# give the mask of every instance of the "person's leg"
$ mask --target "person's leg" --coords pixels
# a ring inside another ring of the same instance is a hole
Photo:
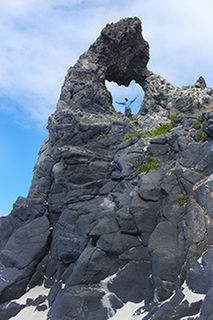
[[[131,112],[131,108],[127,107],[129,108],[125,108],[125,114],[129,119],[132,115]]]

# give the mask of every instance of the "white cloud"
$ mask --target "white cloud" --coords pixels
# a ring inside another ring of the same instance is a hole
[[[195,81],[200,74],[206,78],[210,86],[213,82],[210,67],[212,63],[213,47],[211,37],[213,23],[211,16],[213,4],[210,0],[197,1],[187,0],[126,0],[120,1],[104,0],[9,0],[5,1],[0,0],[0,26],[1,30],[0,39],[1,44],[0,51],[0,96],[8,96],[19,105],[24,115],[40,122],[46,122],[47,116],[54,111],[64,77],[69,66],[74,64],[79,55],[84,52],[96,38],[106,23],[114,22],[123,17],[132,16],[138,16],[143,22],[143,34],[150,44],[151,50],[151,59],[149,65],[151,70],[164,76],[174,84],[180,85]],[[0,111],[3,106],[0,99]],[[9,103],[6,108],[11,108]]]
[[[166,0],[162,1],[158,0],[144,1],[145,6],[141,5],[141,1],[133,1],[134,9],[137,10],[143,22],[144,30],[144,35],[147,36],[151,49],[151,54],[150,67],[155,72],[159,73],[175,83],[180,85],[188,81],[195,81],[197,76],[203,73],[208,79],[211,86],[213,82],[213,76],[207,70],[206,66],[209,68],[212,62],[213,45],[211,41],[211,31],[213,26],[213,22],[211,18],[211,13],[213,8],[213,4],[210,0],[198,1],[185,0],[174,1]]]
[[[22,111],[41,121],[44,117],[44,122],[54,108],[66,71],[70,64],[73,64],[81,48],[81,41],[79,38],[79,44],[75,44],[76,34],[76,29],[70,21],[64,20],[64,16],[59,14],[55,8],[57,1],[28,1],[14,0],[1,4],[0,23],[1,32],[0,41],[5,45],[0,48],[0,63],[1,67],[0,84],[0,94],[9,96],[18,102],[22,104]],[[69,1],[69,5],[79,4],[82,1]],[[60,1],[60,5],[66,5],[68,1]],[[74,46],[72,39],[74,33]],[[44,103],[48,104],[44,109]]]

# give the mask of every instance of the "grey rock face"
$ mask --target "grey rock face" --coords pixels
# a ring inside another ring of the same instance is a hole
[[[213,168],[212,160],[213,156],[213,144],[211,140],[204,148],[203,152],[200,156],[198,163],[196,165],[196,169],[197,169],[203,172],[206,172],[207,176],[208,175],[212,174]]]
[[[27,266],[37,258],[37,262],[43,254],[46,247],[47,242],[49,234],[48,228],[49,224],[48,219],[44,216],[36,219],[20,228],[13,234],[12,234],[4,248],[1,252],[0,258],[4,266],[8,267],[21,269]]]
[[[99,86],[103,88],[103,80],[113,81],[121,85],[128,85],[132,79],[138,81],[146,70],[146,66],[149,59],[149,48],[148,44],[143,38],[141,34],[141,23],[139,19],[135,18],[130,18],[128,19],[123,19],[115,24],[108,24],[102,31],[99,37],[86,53],[81,56],[74,67],[70,68],[62,90],[60,99],[69,104],[71,99],[81,108],[83,104],[79,106],[80,96],[84,95],[89,103],[93,98],[93,106],[89,108],[89,112],[94,112],[97,105],[97,111],[100,112],[101,106],[105,106],[105,112],[110,112],[107,110],[109,95],[103,91],[97,90]],[[78,82],[80,77],[83,81],[82,83]],[[87,89],[84,85],[88,84]]]
[[[212,253],[210,247],[213,243],[212,188],[212,114],[213,90],[207,87],[202,77],[192,86],[176,88],[166,80],[148,70],[146,66],[149,59],[149,47],[141,34],[141,21],[137,18],[128,18],[106,26],[98,38],[69,70],[64,82],[55,113],[50,116],[48,122],[49,135],[39,153],[39,158],[34,168],[34,175],[27,199],[19,196],[9,217],[0,217],[0,310],[8,319],[19,310],[20,306],[4,304],[24,294],[27,288],[43,284],[51,289],[48,298],[50,308],[47,319],[106,320],[128,301],[137,302],[144,300],[145,306],[135,312],[139,315],[147,312],[145,319],[180,319],[187,316],[195,319],[200,310],[202,319],[210,319],[212,315],[211,303],[212,275]],[[112,97],[105,85],[105,80],[114,81],[121,85],[128,85],[133,79],[144,88],[145,96],[137,122],[132,122],[124,115],[117,113],[112,106]],[[207,294],[205,300],[189,301],[183,285],[185,280],[194,294]],[[156,136],[144,132],[153,132],[156,127],[163,124],[172,124],[173,128]],[[193,124],[198,118],[203,132],[199,133]],[[47,309],[39,297],[37,310]],[[131,131],[133,136],[129,139],[122,139]]]
[[[186,239],[188,239],[193,243],[198,243],[205,239],[206,229],[206,222],[204,210],[200,207],[198,203],[192,198],[191,198],[187,206],[186,216],[185,223],[186,223],[185,234]]]
[[[147,300],[148,303],[153,294],[153,290],[152,285],[149,279],[149,276],[151,272],[150,267],[150,262],[145,262],[141,261],[136,262],[132,261],[127,264],[125,268],[119,272],[117,276],[112,282],[109,286],[110,291],[115,293],[118,298],[125,302],[129,301],[138,302],[142,300]],[[143,275],[141,278],[141,273]]]
[[[36,219],[28,223],[21,227],[11,235],[4,248],[0,253],[0,258],[2,267],[1,274],[0,283],[0,287],[1,301],[3,302],[11,299],[20,297],[25,291],[26,287],[36,265],[40,260],[43,256],[45,252],[49,235],[49,229],[48,231],[49,224],[48,219],[44,216]]]
[[[213,99],[213,89],[207,88],[204,84],[205,80],[200,82],[200,77],[197,81],[195,85],[189,86],[185,86],[181,88],[175,87],[170,83],[166,80],[159,76],[151,72],[148,73],[144,81],[140,83],[144,89],[145,95],[141,108],[138,114],[147,115],[146,119],[151,110],[155,112],[160,112],[164,116],[168,118],[172,115],[176,115],[178,117],[182,116],[184,117],[194,117],[194,119],[206,111],[208,111],[209,106],[211,106]]]
[[[24,305],[19,305],[19,304],[15,302],[11,302],[9,305],[6,303],[1,305],[0,310],[0,318],[3,320],[7,320],[16,315],[26,306]]]
[[[63,291],[57,296],[55,304],[49,313],[47,319],[51,319],[56,320],[60,319],[62,320],[73,319],[79,320],[94,319],[98,319],[102,320],[106,319],[107,315],[107,309],[102,307],[101,298],[103,297],[103,293],[99,291],[97,287],[91,286],[90,287],[84,286],[76,286]]]
[[[152,259],[152,272],[157,295],[160,300],[165,300],[171,294],[174,289],[174,284],[177,277],[179,273],[184,260],[184,253],[181,247],[178,242],[178,234],[176,226],[169,221],[165,221],[158,224],[152,234],[150,238],[149,245],[149,249]],[[165,282],[170,282],[172,285],[164,287]]]
[[[200,320],[206,320],[211,319],[211,318],[213,314],[213,288],[211,288],[208,292],[202,306],[200,314]]]
[[[205,179],[196,185],[194,189],[196,198],[197,198],[198,202],[206,211],[211,218],[212,216],[212,210],[213,200],[212,196],[213,180],[213,175],[211,175],[206,179]]]
[[[1,302],[2,303],[18,298],[23,294],[25,293],[27,285],[28,282],[32,273],[32,268],[31,270],[25,269],[20,270],[16,268],[6,268],[2,267],[1,270],[1,280],[0,284]]]

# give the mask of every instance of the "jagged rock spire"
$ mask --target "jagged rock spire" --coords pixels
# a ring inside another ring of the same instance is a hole
[[[50,309],[47,318],[54,320],[68,320],[91,319],[106,320],[127,301],[144,302],[137,314],[147,312],[147,319],[160,318],[179,318],[195,315],[201,310],[202,320],[210,319],[205,310],[212,314],[212,296],[211,269],[213,258],[212,249],[206,251],[201,260],[197,260],[213,243],[212,235],[213,147],[211,139],[213,135],[213,116],[211,103],[213,95],[213,90],[205,87],[203,79],[199,79],[194,86],[176,88],[163,78],[147,70],[146,66],[149,58],[149,48],[141,33],[141,21],[137,18],[128,18],[106,26],[96,41],[68,72],[55,113],[50,116],[48,125],[49,135],[40,151],[28,197],[19,197],[9,216],[0,218],[0,301],[0,318],[8,319],[26,306],[8,302],[24,294],[28,288],[44,283],[51,290],[48,299]],[[126,85],[134,79],[144,88],[145,96],[137,121],[133,122],[113,109],[111,93],[105,88],[105,79]],[[207,294],[204,304],[198,300],[190,306],[185,300],[185,294],[181,287],[185,279],[193,292]],[[39,304],[38,309],[48,308],[40,303],[48,297],[39,297],[33,301],[25,302],[34,305]],[[175,295],[163,305],[159,301],[169,298],[175,289]],[[163,135],[156,136],[152,133],[162,133],[162,128],[167,128]],[[159,123],[164,123],[161,127],[155,128]],[[197,130],[197,125],[206,131]],[[169,117],[173,113],[173,124]]]
[[[82,55],[74,66],[70,68],[62,89],[60,99],[74,108],[76,99],[79,105],[79,98],[85,100],[90,98],[92,94],[98,98],[97,102],[101,102],[103,99],[103,92],[106,96],[108,94],[103,91],[108,91],[103,86],[105,80],[117,82],[118,85],[124,85],[128,86],[131,80],[141,81],[142,76],[146,70],[146,66],[149,59],[149,44],[143,39],[141,31],[141,21],[137,18],[128,18],[120,20],[119,22],[109,24],[104,28],[96,41],[90,46],[89,50]],[[94,108],[89,108],[92,113]]]

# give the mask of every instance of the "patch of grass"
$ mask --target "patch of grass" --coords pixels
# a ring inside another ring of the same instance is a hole
[[[130,139],[135,136],[139,136],[139,132],[133,131],[134,132],[129,132],[125,134],[124,139],[123,137],[122,142],[126,141],[126,140]]]
[[[204,120],[203,116],[201,115],[199,116],[198,116],[197,120],[201,122],[201,124]]]
[[[162,134],[166,134],[167,132],[173,128],[172,124],[161,124],[155,128],[153,132],[148,131],[144,132],[140,131],[136,131],[130,132],[125,134],[124,138],[122,139],[122,143],[123,142],[133,137],[134,136],[136,136],[144,139],[149,137],[153,138],[154,137]]]
[[[192,127],[197,130],[198,129],[200,129],[202,125],[202,123],[198,120],[197,120],[193,123]]]
[[[193,123],[192,127],[197,130],[201,128],[202,124],[202,123],[204,120],[203,116],[201,114],[200,117],[199,115],[194,123]]]
[[[162,134],[166,134],[167,132],[173,128],[172,124],[168,124],[170,123],[166,124],[161,124],[157,127],[156,127],[152,133],[152,135],[150,136],[154,137]]]
[[[173,88],[171,85],[167,84],[164,86],[168,89],[172,90]]]
[[[149,131],[145,131],[147,132],[141,132],[141,137],[144,139],[150,137],[152,137],[152,133]]]
[[[147,159],[143,161],[142,161],[137,169],[137,175],[143,173],[147,173],[151,170],[156,170],[162,165],[162,161],[156,160],[151,157]]]
[[[196,140],[197,142],[206,141],[208,136],[204,131],[200,129],[201,130],[197,130],[196,135],[197,133],[196,137]]]
[[[183,206],[188,202],[189,198],[187,195],[179,194],[178,204],[180,207]]]
[[[170,118],[171,122],[171,125],[174,127],[178,125],[183,118],[184,120],[184,116],[179,116],[178,118],[176,114],[171,114]]]
[[[32,200],[35,199],[43,199],[45,202],[47,199],[47,195],[45,193],[42,193],[37,195],[32,195],[28,198]]]
[[[175,115],[177,114],[171,114],[170,119],[172,122],[176,122],[180,119]]]
[[[128,163],[129,166],[136,168],[138,168],[138,166],[142,163],[142,159],[144,158],[140,157],[135,157],[137,158],[130,159]]]
[[[148,130],[148,132],[137,131],[133,131],[133,132],[126,133],[123,139],[122,138],[122,142],[123,142],[135,136],[144,138],[152,136],[151,135],[151,134]]]
[[[130,132],[126,133],[122,140],[122,142],[123,142],[135,136],[138,136],[138,133],[134,131],[132,132]]]
[[[138,118],[130,117],[129,120],[132,121],[138,121]]]

